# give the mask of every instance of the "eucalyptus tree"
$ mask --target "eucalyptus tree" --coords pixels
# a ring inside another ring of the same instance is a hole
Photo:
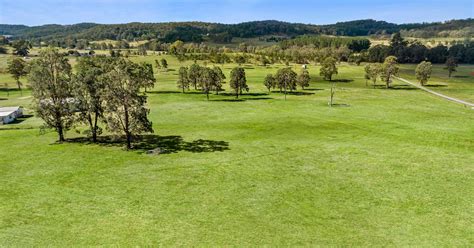
[[[213,87],[217,96],[219,93],[219,91],[222,91],[222,87],[225,82],[226,77],[222,71],[220,67],[214,66],[212,70],[213,70],[213,74],[214,78]]]
[[[31,63],[29,74],[29,83],[31,84],[34,106],[37,114],[45,123],[45,127],[52,128],[57,132],[59,142],[65,141],[64,133],[71,128],[74,122],[75,102],[73,97],[72,70],[67,58],[56,49],[52,48],[48,48],[39,52],[39,57]]]
[[[382,72],[381,76],[383,80],[386,84],[386,88],[390,88],[391,87],[392,79],[393,77],[398,75],[399,69],[399,67],[396,56],[388,56],[385,60],[382,66]]]
[[[247,83],[245,70],[240,67],[236,67],[231,70],[230,77],[230,87],[234,90],[237,100],[239,96],[244,91],[248,92],[249,90]]]
[[[22,93],[22,87],[21,89],[22,84],[20,80],[20,78],[25,76],[28,74],[27,69],[27,63],[21,58],[16,57],[7,62],[7,70],[12,76],[15,80],[17,84],[18,90],[20,90],[21,95]]]
[[[210,91],[214,89],[216,76],[215,77],[215,72],[210,68],[206,67],[202,67],[201,70],[199,77],[199,80],[201,91],[205,93],[206,95],[207,100],[209,100],[209,95]]]
[[[309,83],[311,79],[310,75],[308,71],[309,70],[304,69],[303,68],[297,78],[297,83],[304,91],[304,88],[309,86]]]
[[[77,102],[77,109],[79,113],[78,120],[88,125],[89,129],[85,132],[92,138],[92,142],[97,142],[97,136],[102,133],[102,129],[99,125],[99,120],[103,119],[104,113],[104,107],[106,87],[105,82],[101,79],[104,74],[111,70],[111,66],[115,59],[106,57],[85,57],[78,60],[76,67],[76,73],[73,78],[74,87],[73,88],[73,93],[74,97]]]
[[[431,62],[424,61],[417,65],[415,72],[416,76],[422,86],[424,86],[428,81],[431,76],[432,70],[432,66]]]
[[[139,90],[150,84],[148,76],[144,78],[142,76],[148,74],[149,70],[145,66],[123,59],[117,59],[113,64],[110,71],[104,74],[101,79],[105,84],[105,89],[104,96],[106,100],[104,106],[104,116],[108,131],[115,133],[126,135],[127,150],[132,148],[132,138],[142,133],[153,132],[152,124],[148,118],[150,110],[146,108],[147,96]]]
[[[375,88],[377,80],[381,75],[382,71],[383,71],[382,64],[378,63],[374,63],[372,64],[367,64],[365,68],[366,72],[366,74],[365,76],[367,80],[371,80],[372,82],[373,87]]]
[[[458,66],[457,60],[455,58],[451,57],[450,57],[446,60],[445,67],[446,65],[445,69],[448,70],[448,75],[450,79],[453,73],[457,71],[456,69]]]
[[[185,89],[189,89],[190,82],[189,81],[188,72],[188,68],[186,67],[180,67],[178,74],[177,87],[183,90],[181,91],[184,93],[185,93]]]
[[[338,74],[338,70],[336,65],[337,61],[332,57],[328,57],[321,63],[320,74],[320,75],[324,77],[325,80],[333,81],[332,80],[333,75],[337,75]]]
[[[286,67],[288,68],[283,68],[278,70],[275,76],[279,89],[280,87],[280,92],[284,91],[285,99],[286,100],[287,91],[289,90],[291,91],[296,90],[297,76],[296,72],[295,72],[290,68]]]
[[[265,87],[268,89],[269,93],[273,87],[274,89],[276,85],[276,81],[273,75],[272,74],[268,74],[265,78],[264,81],[264,83]]]
[[[190,84],[194,87],[195,90],[197,90],[199,85],[199,81],[201,70],[201,66],[197,65],[199,64],[194,63],[189,67],[188,74]]]

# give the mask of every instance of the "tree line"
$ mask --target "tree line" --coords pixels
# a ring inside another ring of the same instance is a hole
[[[194,63],[188,67],[180,67],[178,75],[177,86],[184,93],[192,87],[196,90],[199,90],[206,94],[207,100],[209,100],[209,95],[213,90],[217,96],[223,89],[223,84],[227,83],[223,80],[227,79],[220,67],[215,66],[211,68]],[[240,67],[236,67],[231,70],[230,75],[229,86],[233,91],[237,99],[244,91],[248,93],[249,89],[247,82],[246,75],[244,69]]]
[[[142,89],[154,87],[155,81],[152,65],[144,63],[135,63],[123,58],[105,57],[106,56],[87,57],[79,59],[74,74],[68,59],[54,48],[47,48],[40,51],[39,57],[31,62],[28,68],[28,79],[31,86],[36,114],[45,122],[45,127],[54,129],[57,133],[59,142],[65,141],[64,133],[77,125],[85,124],[89,128],[84,132],[93,142],[97,142],[97,137],[103,132],[100,123],[104,124],[107,131],[117,134],[125,135],[128,150],[132,147],[132,140],[139,134],[146,132],[153,132],[152,124],[148,118],[149,110],[146,106],[146,97]]]
[[[424,38],[428,35],[442,37],[466,37],[471,36],[474,19],[454,20],[446,22],[403,24],[397,24],[372,20],[358,20],[326,25],[317,25],[292,23],[277,21],[258,21],[235,24],[225,24],[198,22],[145,23],[109,24],[82,23],[70,25],[47,25],[31,27],[23,25],[16,25],[0,24],[0,35],[11,35],[23,39],[29,39],[36,42],[40,40],[47,42],[51,40],[62,41],[69,39],[82,39],[90,41],[107,39],[132,41],[139,40],[159,39],[161,41],[170,43],[179,40],[187,42],[200,42],[204,40],[209,40],[219,43],[230,43],[233,38],[251,38],[272,35],[291,37],[306,34],[357,36],[364,36],[376,34],[384,35],[402,31],[413,37]]]

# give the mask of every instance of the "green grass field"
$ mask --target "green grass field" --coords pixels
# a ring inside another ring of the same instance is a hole
[[[241,97],[245,101],[235,102],[232,96],[211,96],[211,102],[203,94],[181,94],[176,87],[178,63],[173,57],[166,57],[171,66],[168,72],[157,71],[158,84],[149,94],[150,115],[155,131],[139,149],[125,152],[122,145],[96,145],[72,142],[57,145],[55,132],[40,133],[41,120],[31,116],[18,124],[0,126],[0,246],[50,246],[135,245],[200,246],[317,246],[472,246],[474,242],[474,111],[398,83],[396,89],[374,89],[365,86],[363,66],[340,65],[338,78],[350,81],[337,84],[336,107],[327,107],[330,84],[320,79],[317,66],[310,66],[311,86],[297,95],[289,95],[286,102],[280,93],[267,93],[262,83],[266,74],[277,70],[281,65],[265,67],[246,65],[251,94]],[[442,66],[436,66],[432,84],[448,84],[434,89],[473,102],[474,85],[473,66],[461,66],[455,78],[447,81]],[[16,90],[7,99],[5,91],[0,91],[0,106],[21,105],[32,115],[28,90],[21,96]],[[168,154],[148,155],[143,152],[154,147],[166,148]],[[414,65],[403,65],[402,76],[412,80]],[[136,61],[154,61],[155,56],[132,58]],[[13,83],[8,76],[0,73],[0,86],[6,81]],[[224,65],[226,76],[234,65]],[[71,130],[66,137],[71,138],[79,136]]]

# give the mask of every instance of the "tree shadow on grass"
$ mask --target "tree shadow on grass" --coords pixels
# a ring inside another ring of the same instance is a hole
[[[393,86],[387,89],[391,90],[417,90],[419,89],[410,85],[395,85],[397,86]]]
[[[267,93],[244,93],[239,96],[266,96],[270,94]],[[218,95],[225,96],[234,96],[235,98],[235,93],[221,93]]]
[[[432,88],[439,87],[446,87],[449,85],[441,84],[428,84],[424,86],[427,87],[434,87]]]
[[[16,118],[13,122],[9,123],[9,125],[12,124],[19,124],[32,117],[34,116],[32,115],[23,115],[22,117]]]
[[[468,78],[471,76],[459,75],[455,75],[452,77],[459,78]]]
[[[311,95],[313,95],[316,93],[305,92],[295,91],[292,92],[287,92],[287,95],[304,96]]]
[[[351,79],[335,79],[329,82],[344,83],[349,83],[355,81]]]
[[[306,95],[313,95],[316,93],[308,92],[293,91],[289,91],[288,90],[287,95],[293,95],[297,96]],[[276,91],[272,91],[272,93],[283,94],[285,93],[283,92],[281,92],[277,90]]]
[[[229,150],[229,143],[225,141],[217,141],[200,139],[189,142],[185,141],[181,136],[170,136],[148,135],[141,135],[134,138],[132,146],[132,151],[136,151],[140,153],[161,154],[170,154],[185,151],[195,153],[224,152],[223,151]],[[99,136],[97,143],[92,143],[90,139],[85,137],[73,138],[67,140],[67,142],[85,144],[96,144],[108,147],[124,147],[126,142],[125,137],[119,136]]]
[[[349,107],[352,105],[341,103],[333,103],[331,107]]]
[[[237,98],[229,99],[215,99],[209,101],[222,102],[242,102],[247,101],[264,100],[270,100],[274,98],[268,97],[255,97],[253,98],[243,98],[235,99]]]
[[[322,91],[325,89],[317,88],[305,88],[304,91]]]
[[[149,91],[146,93],[151,94],[182,94],[184,95],[188,94],[190,95],[197,94],[201,95],[205,93],[202,92],[196,91],[185,91],[185,93],[184,93],[181,91]]]
[[[0,92],[6,92],[4,93],[9,92],[17,92],[21,91],[17,88],[6,88],[2,87],[4,88],[0,88]],[[25,90],[24,88],[23,90]]]

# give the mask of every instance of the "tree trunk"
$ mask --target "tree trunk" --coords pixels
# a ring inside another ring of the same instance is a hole
[[[96,142],[96,138],[94,126],[92,121],[92,117],[91,114],[88,114],[87,118],[89,125],[89,126],[91,133],[92,137],[92,141],[95,143]]]
[[[128,132],[126,133],[127,147],[126,146],[127,150],[130,150],[132,148],[131,143],[131,134]]]
[[[209,91],[206,91],[206,95],[208,102],[209,100]]]
[[[334,86],[335,88],[334,82],[331,87],[330,103],[330,107],[334,106],[333,105],[334,91]]]
[[[131,133],[129,131],[129,117],[128,110],[127,106],[124,106],[125,122],[125,131],[124,129],[126,136],[127,144],[127,148],[129,151],[132,147],[131,146]]]
[[[57,129],[59,140],[60,144],[61,143],[65,141],[63,130],[63,129],[62,125],[59,125]]]
[[[95,116],[93,128],[92,138],[94,143],[98,142],[97,141],[97,135],[98,125],[97,127],[98,119],[98,113],[95,113]]]
[[[22,97],[22,92],[21,83],[18,79],[17,81],[17,85],[21,95]]]

